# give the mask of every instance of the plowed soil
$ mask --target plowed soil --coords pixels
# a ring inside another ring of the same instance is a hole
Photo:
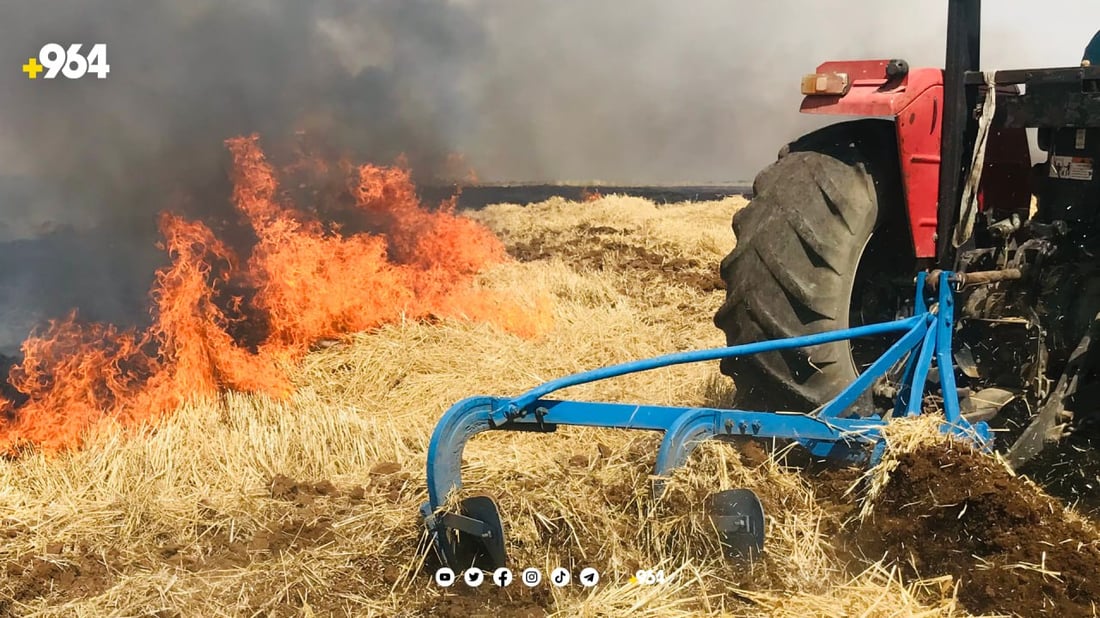
[[[1093,524],[1067,513],[1062,504],[1038,490],[1033,483],[1013,475],[995,459],[966,450],[928,447],[900,455],[897,468],[876,501],[872,518],[856,530],[863,552],[871,553],[876,548],[913,574],[928,576],[951,574],[960,581],[959,599],[971,612],[1040,616],[1094,616],[1100,599],[1100,536]]]

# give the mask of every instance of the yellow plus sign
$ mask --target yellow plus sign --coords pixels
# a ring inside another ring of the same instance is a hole
[[[27,74],[30,79],[36,79],[38,73],[44,70],[44,69],[34,57],[28,59],[28,62],[22,66],[23,72]]]

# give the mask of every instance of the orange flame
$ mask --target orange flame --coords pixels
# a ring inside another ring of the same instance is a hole
[[[453,152],[448,154],[444,166],[444,177],[460,183],[470,185],[479,183],[479,177],[475,169],[467,160],[466,156],[460,153]]]
[[[229,389],[284,397],[291,392],[288,369],[315,341],[372,328],[404,318],[450,317],[488,321],[524,337],[542,333],[550,320],[545,300],[526,310],[472,286],[478,272],[505,259],[503,244],[486,228],[454,213],[454,199],[432,212],[421,206],[406,168],[365,165],[353,169],[347,186],[359,211],[388,230],[383,234],[338,235],[313,218],[281,202],[277,177],[254,136],[226,140],[232,158],[233,202],[259,239],[244,262],[204,224],[169,214],[161,215],[160,227],[171,263],[157,272],[152,293],[153,326],[143,331],[78,321],[75,312],[23,342],[24,361],[10,370],[9,383],[29,399],[20,407],[0,398],[0,449],[9,453],[27,447],[55,450],[77,446],[87,430],[108,417],[130,425],[157,418],[193,396],[211,395]],[[256,346],[248,347],[230,333],[249,318],[262,322],[266,333]],[[240,295],[224,300],[232,280],[254,291],[247,303]]]
[[[598,201],[604,197],[598,188],[584,188],[581,193],[581,201],[587,203]]]

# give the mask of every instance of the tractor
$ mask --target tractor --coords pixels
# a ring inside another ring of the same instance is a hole
[[[1100,383],[1094,377],[1100,322],[1100,183],[1093,164],[1100,155],[1100,56],[1100,33],[1091,41],[1078,67],[983,72],[979,70],[980,0],[949,0],[946,68],[912,68],[902,59],[827,62],[802,79],[802,112],[865,117],[825,127],[782,147],[777,160],[755,178],[752,201],[732,218],[737,244],[720,265],[727,294],[713,321],[726,333],[727,347],[676,352],[556,378],[514,396],[478,395],[454,403],[439,419],[429,443],[425,472],[428,498],[419,511],[440,563],[458,568],[496,568],[507,564],[506,519],[490,495],[463,495],[461,454],[473,435],[498,431],[553,432],[565,425],[663,432],[652,477],[656,497],[702,441],[770,440],[798,444],[816,460],[874,466],[887,447],[882,428],[896,417],[942,414],[939,428],[986,451],[997,449],[1018,469],[1066,449],[1044,449],[1062,440],[1090,441]],[[568,387],[677,364],[716,361],[735,382],[732,406],[702,407],[563,400],[549,396]],[[763,505],[751,489],[718,490],[707,500],[711,523],[730,559],[751,559],[765,549]],[[1046,160],[1032,166],[1027,129],[1035,129]]]
[[[945,68],[912,68],[902,59],[828,61],[803,78],[801,112],[861,117],[821,128],[782,147],[777,160],[755,177],[751,203],[732,218],[737,245],[720,265],[728,296],[713,319],[731,345],[842,329],[910,314],[914,273],[941,269],[955,272],[954,370],[962,415],[970,421],[988,421],[1008,462],[1018,469],[1042,454],[1044,448],[1065,439],[1089,442],[1100,388],[1094,377],[1100,309],[1100,178],[1093,169],[1100,156],[1100,32],[1089,43],[1078,67],[980,71],[980,0],[949,0]],[[877,342],[854,340],[724,359],[721,370],[735,380],[734,408],[814,410],[848,386],[883,350]],[[889,405],[898,390],[897,372],[887,372],[852,407],[864,416]],[[1037,142],[1046,159],[1033,165],[1026,130],[1037,129]],[[933,407],[944,394],[931,392],[924,403]]]

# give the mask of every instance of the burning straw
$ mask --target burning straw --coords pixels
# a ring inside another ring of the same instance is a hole
[[[724,444],[709,444],[670,480],[666,497],[654,501],[649,477],[660,436],[646,433],[575,428],[551,435],[497,434],[477,437],[464,453],[467,490],[492,492],[501,502],[513,565],[597,567],[603,576],[597,588],[443,591],[432,585],[416,512],[425,497],[423,466],[431,427],[450,403],[476,393],[507,395],[571,371],[677,350],[721,345],[722,336],[708,321],[724,292],[699,286],[728,247],[718,242],[740,200],[667,206],[613,196],[582,205],[557,200],[529,207],[499,206],[475,215],[516,255],[537,246],[546,256],[496,264],[470,277],[468,285],[491,297],[526,300],[548,295],[553,319],[540,340],[525,338],[486,322],[453,317],[385,323],[304,357],[287,371],[291,393],[283,398],[242,392],[194,401],[159,419],[147,436],[94,427],[83,448],[54,454],[32,453],[0,464],[0,602],[14,614],[43,616],[160,615],[622,615],[759,615],[798,607],[806,615],[850,615],[864,608],[897,609],[900,614],[950,615],[951,590],[919,588],[876,570],[857,576],[832,544],[839,519],[807,477],[773,457]],[[712,364],[678,366],[570,389],[566,397],[710,406],[728,400],[729,384]],[[716,551],[700,507],[710,491],[745,485],[760,493],[768,515],[768,555],[753,565],[728,562]],[[664,587],[628,582],[637,569],[664,569]],[[617,247],[594,261],[589,255],[605,246]]]
[[[539,334],[548,324],[546,305],[498,297],[473,285],[479,271],[505,261],[504,246],[487,228],[453,212],[453,203],[431,211],[421,205],[405,168],[348,167],[348,191],[359,211],[382,231],[345,234],[290,203],[280,191],[276,173],[252,135],[226,141],[232,157],[233,203],[258,240],[242,255],[228,246],[205,224],[164,213],[160,225],[171,264],[159,270],[151,293],[153,325],[144,331],[122,330],[107,324],[83,323],[73,314],[29,338],[22,346],[24,360],[11,371],[10,384],[29,400],[18,408],[0,399],[0,409],[9,419],[0,423],[0,450],[12,452],[27,446],[53,450],[79,445],[83,434],[105,418],[128,426],[154,420],[194,397],[207,397],[229,390],[285,397],[290,393],[290,364],[299,361],[315,342],[408,319],[454,317],[486,321],[527,337]],[[251,327],[263,334],[256,343],[243,342],[239,333]]]

